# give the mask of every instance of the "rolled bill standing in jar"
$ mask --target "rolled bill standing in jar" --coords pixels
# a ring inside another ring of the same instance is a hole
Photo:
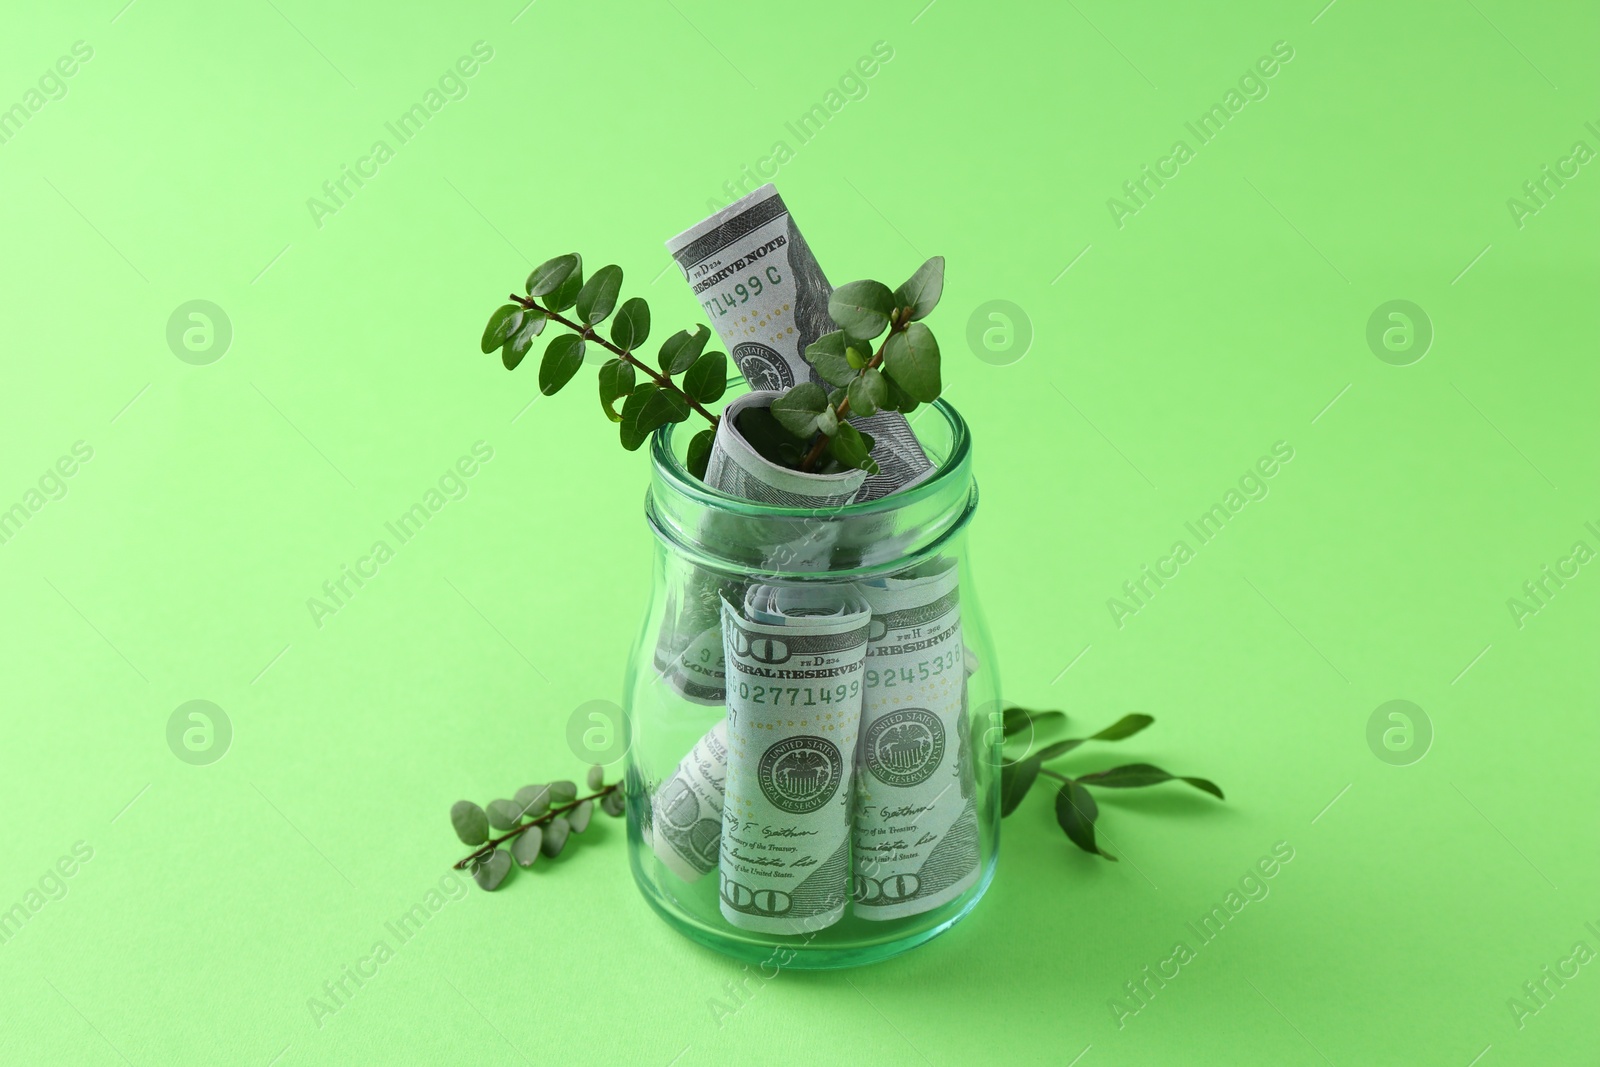
[[[717,866],[724,806],[724,782],[727,765],[727,726],[725,720],[719,722],[697,742],[680,763],[672,777],[663,783],[652,798],[651,847],[664,865],[685,882],[693,882]]]
[[[854,914],[866,920],[888,920],[919,914],[951,901],[975,884],[981,870],[973,761],[966,715],[966,676],[957,586],[958,572],[952,560],[942,560],[926,567],[920,576],[865,581],[859,588],[873,611],[865,667],[854,836]]]
[[[720,858],[721,910],[728,923],[746,930],[782,934],[813,933],[840,920],[850,896],[851,810],[855,748],[861,712],[862,667],[866,651],[869,610],[852,586],[753,585],[741,610],[725,603],[723,622],[728,680],[728,763]]]
[[[807,380],[821,381],[803,356],[807,346],[836,328],[826,311],[832,288],[774,186],[768,183],[668,241],[667,245],[738,368],[754,390],[780,392]],[[855,501],[873,500],[917,483],[931,474],[932,466],[902,413],[888,411],[848,421],[874,439],[872,454],[880,473],[865,477],[855,492]],[[728,443],[719,431],[711,462]]]

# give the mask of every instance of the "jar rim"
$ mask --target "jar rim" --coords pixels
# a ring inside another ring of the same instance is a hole
[[[704,507],[748,517],[791,519],[818,517],[841,519],[870,516],[910,506],[949,490],[952,479],[963,473],[969,480],[968,461],[971,449],[970,433],[964,420],[953,406],[941,398],[925,406],[937,411],[949,426],[951,437],[949,453],[927,478],[913,487],[869,501],[827,507],[805,508],[765,504],[734,496],[713,488],[691,474],[671,449],[671,435],[680,424],[669,423],[651,434],[651,457],[654,473],[675,492]],[[729,380],[729,388],[745,385],[742,378]]]

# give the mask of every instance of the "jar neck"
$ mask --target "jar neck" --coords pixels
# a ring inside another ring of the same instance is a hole
[[[921,439],[936,467],[929,477],[911,488],[869,502],[822,509],[785,508],[759,504],[712,489],[686,471],[672,440],[673,424],[658,431],[652,445],[652,479],[646,502],[647,518],[666,551],[703,568],[731,573],[757,573],[799,578],[836,579],[865,577],[899,570],[946,549],[958,537],[977,506],[977,489],[971,473],[971,452],[965,424],[952,407],[940,400],[918,418]]]

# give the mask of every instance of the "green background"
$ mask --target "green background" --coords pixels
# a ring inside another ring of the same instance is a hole
[[[1599,176],[1590,162],[1520,224],[1506,203],[1600,126],[1596,16],[1581,4],[1298,2],[1133,10],[1113,4],[735,4],[685,0],[354,6],[275,0],[218,6],[113,0],[11,13],[0,46],[0,105],[29,112],[0,150],[1,508],[19,502],[78,440],[94,452],[0,549],[2,909],[26,898],[76,841],[94,853],[0,950],[0,1060],[12,1063],[630,1062],[954,1063],[1022,1055],[1076,1063],[1576,1063],[1594,1056],[1600,968],[1585,966],[1520,1025],[1508,1002],[1600,928],[1595,826],[1600,578],[1589,563],[1520,624],[1506,602],[1600,527],[1594,404]],[[485,316],[538,259],[574,249],[622,265],[664,329],[700,320],[661,245],[781,139],[794,151],[775,178],[831,279],[900,279],[928,254],[946,255],[950,278],[937,315],[951,399],[974,427],[982,498],[971,549],[1011,700],[1067,710],[1086,729],[1141,710],[1158,721],[1138,739],[1072,757],[1080,770],[1143,758],[1221,783],[1225,805],[1174,785],[1102,800],[1113,864],[1069,847],[1042,792],[1007,822],[996,882],[971,918],[924,949],[860,972],[759,977],[676,936],[649,911],[627,877],[621,824],[606,822],[552,867],[450,902],[320,1028],[306,1004],[432,887],[461,850],[444,820],[449,804],[580,769],[563,741],[569,714],[585,700],[617,699],[649,576],[644,457],[615,447],[587,389],[539,401],[533,365],[511,375],[475,348]],[[494,458],[334,616],[314,623],[306,604],[480,440]],[[215,701],[233,725],[224,759],[193,767],[168,749],[167,719],[189,699]],[[1424,308],[1435,337],[1421,361],[1396,367],[1367,346],[1368,317],[1393,298]],[[1368,717],[1389,699],[1414,701],[1432,726],[1426,758],[1397,767],[1368,745]],[[181,361],[167,342],[168,317],[195,298],[223,308],[233,340],[209,366]],[[1281,440],[1295,455],[1208,545],[1184,530]],[[1204,146],[1186,129],[1281,40],[1294,57]],[[1187,930],[1281,841],[1295,854],[1210,945]],[[407,144],[385,131],[479,40],[494,54]],[[806,145],[787,130],[881,40],[894,54]],[[1106,603],[1182,538],[1196,556],[1120,627]],[[1120,227],[1106,202],[1182,138],[1195,156]],[[320,227],[306,202],[382,138],[394,155]],[[1181,940],[1197,957],[1122,1025],[1108,1002]],[[1032,345],[994,333],[986,361],[962,339],[991,299],[1020,307]],[[77,40],[93,48],[56,100],[26,95]]]

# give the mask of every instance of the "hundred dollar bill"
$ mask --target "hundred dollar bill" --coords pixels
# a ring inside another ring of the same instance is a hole
[[[767,184],[666,242],[668,247],[738,368],[754,390],[781,392],[805,380],[815,380],[829,388],[804,359],[804,350],[820,336],[837,328],[826,311],[832,288],[774,186]],[[848,421],[875,440],[871,455],[881,467],[878,474],[864,478],[855,491],[855,501],[873,500],[923,480],[933,468],[902,413],[890,411]],[[728,444],[719,433],[712,457]]]
[[[720,859],[721,911],[731,925],[763,933],[808,933],[827,927],[842,917],[850,895],[851,804],[869,617],[868,607],[851,586],[753,585],[741,609],[725,603],[723,621],[728,671],[728,761]]]
[[[860,592],[873,610],[865,666],[861,733],[857,748],[857,805],[854,822],[854,911],[859,918],[884,921],[919,914],[950,902],[977,882],[980,866],[973,759],[966,714],[966,667],[954,562],[946,561],[933,573],[911,578],[888,578],[861,583]]]
[[[728,760],[727,725],[723,719],[698,741],[679,764],[673,775],[658,788],[652,799],[652,848],[663,863],[681,879],[692,882],[714,869],[718,862],[724,805],[724,782]]]

